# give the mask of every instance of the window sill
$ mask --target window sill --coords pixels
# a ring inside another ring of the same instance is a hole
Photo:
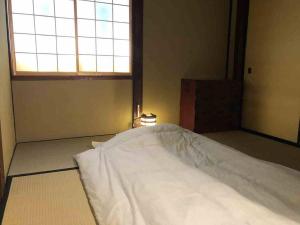
[[[13,80],[20,81],[26,81],[53,80],[132,80],[132,75],[128,74],[124,75],[25,75],[14,75],[10,78]]]

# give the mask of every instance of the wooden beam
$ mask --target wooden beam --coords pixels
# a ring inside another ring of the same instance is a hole
[[[132,0],[132,39],[133,47],[132,54],[133,54],[132,58],[133,62],[132,66],[133,86],[133,110],[132,119],[136,118],[138,114],[138,105],[141,112],[143,108],[143,0]]]
[[[229,3],[229,11],[228,22],[227,45],[227,49],[226,62],[225,79],[228,79],[229,77],[229,71],[230,55],[231,38],[232,28],[232,20],[233,4],[233,0],[230,0]]]
[[[300,147],[300,118],[299,120],[298,133],[298,138],[297,142]]]
[[[0,199],[2,199],[3,195],[3,194],[5,183],[4,167],[3,154],[2,140],[1,125],[1,120],[0,123]]]
[[[249,5],[249,0],[238,0],[237,5],[237,10],[236,33],[235,44],[234,65],[234,72],[233,77],[236,81],[237,80],[243,81],[244,75],[245,59],[246,51],[247,33],[248,27]]]

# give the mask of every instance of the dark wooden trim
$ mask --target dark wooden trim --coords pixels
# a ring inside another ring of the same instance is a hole
[[[248,26],[249,8],[250,0],[237,0],[236,17],[235,39],[234,54],[233,77],[234,80],[237,80],[241,82],[241,87],[240,110],[240,126],[241,128],[242,121],[243,107],[244,85],[244,77],[245,59],[246,55],[247,37]]]
[[[8,176],[10,177],[7,177],[6,183],[5,185],[4,194],[1,200],[0,205],[0,224],[2,224],[2,222],[4,215],[6,205],[9,195],[11,185],[12,181],[12,177]]]
[[[225,79],[228,79],[229,77],[229,71],[230,55],[231,38],[232,20],[233,3],[233,0],[230,0],[229,3],[229,13],[228,26],[227,43],[227,51],[226,62]]]
[[[289,145],[300,148],[300,144],[280,138],[266,134],[260,132],[245,128],[241,128],[241,130],[252,134],[260,136],[266,138],[270,139],[274,141]]]
[[[133,79],[132,76],[12,76],[12,80],[21,81],[34,81],[53,80],[131,80]]]
[[[14,158],[17,146],[17,144],[15,144],[15,145],[11,159],[9,165],[6,176],[9,177],[9,175],[8,175],[12,164],[13,158]]]
[[[67,168],[54,170],[44,171],[29,173],[20,174],[12,175],[11,176],[12,178],[19,177],[29,176],[38,175],[52,173],[61,172],[73,170],[77,170],[80,168],[78,167],[70,167],[72,168]]]
[[[15,52],[14,39],[13,29],[12,12],[11,0],[5,0],[6,19],[7,31],[8,52],[9,58],[9,63],[10,73],[11,77],[12,77],[15,71],[16,66],[15,61],[15,57],[13,54],[14,50]]]
[[[3,153],[2,137],[1,126],[1,120],[0,123],[0,199],[2,198],[5,184],[4,166]]]
[[[21,76],[37,76],[35,77],[44,76],[58,76],[56,77],[65,76],[131,76],[131,72],[81,72],[83,71],[75,72],[40,72],[22,71],[18,71],[13,74],[13,76],[17,77]]]
[[[10,50],[13,45],[11,42],[10,33],[11,15],[10,17],[9,11],[9,7],[10,9],[9,4],[11,2],[7,2],[10,0],[5,0],[5,14],[6,18],[5,16],[6,22],[6,32],[8,48],[9,65],[9,68],[12,75],[13,73],[13,68],[12,63],[13,65],[12,61],[13,63],[12,59],[11,50]]]
[[[138,104],[140,107],[140,111],[142,111],[143,105],[143,6],[144,8],[143,0],[132,0],[132,41],[133,45],[132,56],[132,62],[133,88],[133,106],[132,123],[138,114]]]
[[[297,142],[300,147],[300,118],[299,120],[298,133],[298,138]]]
[[[18,144],[31,143],[44,142],[53,141],[66,140],[73,139],[88,138],[98,137],[109,136],[113,136],[117,134],[103,134],[101,135],[96,135],[88,136],[72,137],[63,138],[51,139],[38,140],[34,141],[28,141],[18,142]]]
[[[74,14],[75,30],[75,45],[76,61],[76,71],[80,71],[79,64],[79,53],[78,36],[78,23],[77,19],[78,21],[77,12],[77,0],[74,0]],[[97,70],[97,66],[96,64],[96,68]],[[96,59],[97,61],[97,56]],[[96,29],[95,30],[96,32]]]
[[[237,12],[236,31],[235,44],[234,65],[234,79],[237,80],[243,81],[244,77],[245,58],[246,54],[247,33],[248,27],[249,5],[249,1],[251,0],[240,0],[238,1],[237,2]]]

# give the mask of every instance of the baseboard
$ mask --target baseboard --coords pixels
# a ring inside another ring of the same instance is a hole
[[[271,139],[271,140],[285,144],[286,144],[296,147],[300,148],[300,144],[298,139],[298,143],[297,143],[287,140],[273,136],[263,133],[249,129],[245,128],[241,128],[241,130],[242,130],[249,133],[260,136],[266,138]]]

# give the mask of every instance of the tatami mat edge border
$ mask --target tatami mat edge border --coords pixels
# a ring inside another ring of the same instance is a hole
[[[13,176],[8,176],[6,180],[6,182],[4,190],[3,196],[0,203],[0,221],[2,225],[2,222],[4,215],[6,205],[9,195],[11,185]]]
[[[54,170],[46,171],[30,173],[13,175],[12,176],[8,176],[6,182],[2,199],[0,203],[0,224],[2,224],[2,221],[4,216],[6,204],[8,199],[13,178],[18,177],[29,176],[38,175],[50,173],[62,172],[67,171],[80,169],[77,167],[73,167],[71,168],[60,169]]]

